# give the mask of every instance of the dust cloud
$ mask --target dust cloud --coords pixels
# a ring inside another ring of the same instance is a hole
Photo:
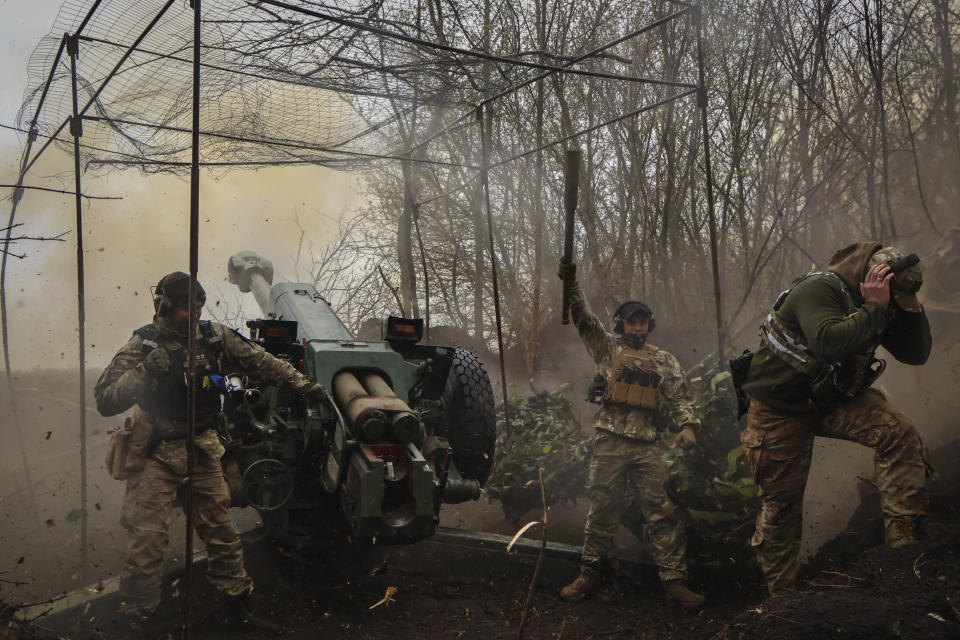
[[[149,290],[166,272],[189,269],[189,181],[168,175],[142,176],[129,170],[83,180],[83,192],[96,196],[121,196],[123,200],[92,200],[85,202],[83,226],[87,348],[88,368],[102,369],[133,329],[150,321],[153,312]],[[323,245],[341,217],[363,201],[362,185],[357,174],[345,174],[318,167],[233,171],[217,179],[202,173],[199,242],[199,280],[208,292],[208,318],[236,314],[241,303],[249,317],[257,315],[255,304],[226,281],[227,257],[244,248],[255,251],[274,261],[278,280],[297,278],[296,254],[302,227],[304,254]],[[14,369],[77,367],[76,225],[73,198],[27,190],[16,215],[28,235],[49,237],[67,231],[63,242],[23,242],[14,247],[28,257],[8,260],[10,356]],[[63,169],[70,159],[56,151],[48,161],[39,163],[36,174],[57,175],[57,179],[45,181],[53,188],[72,188],[72,176]],[[4,207],[9,215],[9,200]]]
[[[5,444],[0,453],[0,599],[24,602],[44,599],[118,574],[126,537],[119,523],[124,483],[111,480],[102,465],[108,430],[119,425],[121,418],[102,418],[96,411],[91,388],[105,366],[135,328],[150,322],[153,312],[150,289],[166,272],[188,269],[189,182],[169,175],[143,176],[131,171],[84,177],[82,190],[89,195],[120,196],[122,200],[85,200],[83,214],[86,305],[89,569],[83,574],[80,550],[80,479],[75,208],[73,197],[28,190],[17,213],[23,235],[52,237],[65,231],[64,242],[21,242],[12,248],[27,257],[8,260],[7,278],[10,355],[14,376],[13,396],[0,384],[0,437]],[[217,177],[204,172],[201,185],[199,278],[209,295],[205,316],[238,325],[240,315],[259,317],[255,302],[225,281],[227,258],[242,249],[255,250],[275,262],[277,281],[305,275],[294,259],[301,240],[304,257],[323,245],[341,217],[363,202],[363,183],[358,174],[343,174],[316,167],[233,171]],[[71,158],[53,149],[28,177],[27,184],[72,190]],[[4,181],[15,182],[15,147],[2,147]],[[182,555],[183,519],[172,524],[171,558]],[[236,514],[250,529],[257,515],[250,510]],[[9,215],[10,199],[0,201],[3,218]]]

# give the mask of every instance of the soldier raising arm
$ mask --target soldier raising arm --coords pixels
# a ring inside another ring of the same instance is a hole
[[[685,531],[679,512],[666,493],[666,469],[663,460],[665,449],[661,431],[665,422],[673,422],[680,431],[676,441],[682,446],[694,446],[697,421],[687,396],[683,373],[677,360],[671,354],[645,342],[655,325],[653,313],[645,303],[633,301],[622,304],[614,316],[613,334],[607,332],[602,323],[591,311],[582,290],[575,282],[571,290],[571,315],[583,342],[600,371],[591,392],[602,406],[593,419],[596,432],[588,479],[591,508],[587,518],[579,577],[561,590],[561,598],[571,601],[595,595],[602,586],[603,566],[613,546],[614,533],[629,508],[639,508],[648,528],[652,554],[659,568],[667,598],[687,607],[698,607],[705,598],[686,587]],[[560,277],[566,276],[569,265],[561,262]]]

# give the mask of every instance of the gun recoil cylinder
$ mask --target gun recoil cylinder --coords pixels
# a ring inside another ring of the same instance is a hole
[[[400,409],[393,414],[391,420],[391,429],[395,439],[402,443],[413,442],[419,447],[424,438],[422,424],[418,417],[410,409]],[[374,373],[368,373],[362,376],[362,384],[372,396],[380,398],[390,398],[392,404],[401,403],[406,406],[401,399],[397,397],[390,385],[379,375]]]
[[[368,401],[370,397],[363,386],[354,374],[349,372],[340,372],[334,379],[334,394],[337,401],[343,409],[348,423],[360,437],[367,441],[374,441],[383,437],[387,427],[387,419],[383,411]]]

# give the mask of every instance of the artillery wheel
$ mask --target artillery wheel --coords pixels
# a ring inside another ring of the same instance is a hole
[[[453,452],[453,461],[457,469],[465,478],[478,480],[482,487],[490,474],[492,467],[496,436],[495,404],[490,379],[482,362],[474,353],[461,349],[456,349],[447,379],[443,395],[446,417],[447,437]]]

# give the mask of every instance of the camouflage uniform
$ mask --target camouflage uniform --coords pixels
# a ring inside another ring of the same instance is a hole
[[[667,471],[663,459],[666,449],[660,433],[671,423],[679,429],[699,426],[687,393],[682,367],[673,355],[647,343],[641,351],[654,366],[661,379],[659,386],[660,401],[657,410],[647,410],[623,404],[606,403],[594,417],[596,433],[588,480],[588,491],[592,504],[585,526],[582,565],[597,567],[613,548],[614,535],[621,520],[635,521],[640,519],[626,514],[633,509],[640,510],[652,548],[651,553],[659,568],[661,580],[665,582],[685,579],[687,569],[685,555],[686,540],[684,526],[679,511],[666,493]],[[581,289],[576,285],[571,291],[571,312],[574,322],[588,351],[602,373],[609,378],[614,357],[625,346],[621,338],[606,331],[601,321],[592,313]]]
[[[746,460],[760,489],[762,503],[751,542],[771,593],[794,586],[799,568],[797,559],[801,540],[803,497],[811,460],[814,437],[819,436],[848,440],[874,449],[876,482],[881,496],[881,507],[886,520],[920,517],[926,512],[925,465],[920,438],[912,422],[892,407],[880,391],[871,388],[850,401],[824,413],[794,415],[781,412],[758,400],[751,400],[747,418],[747,427],[742,434]]]
[[[170,518],[187,471],[184,421],[147,412],[142,405],[162,407],[164,399],[159,382],[142,366],[147,352],[152,347],[183,356],[187,347],[187,337],[172,328],[166,318],[155,318],[153,324],[138,331],[117,353],[94,387],[98,410],[104,415],[117,415],[135,405],[133,421],[149,423],[157,441],[142,472],[128,479],[123,506],[122,524],[130,534],[119,583],[125,612],[151,611],[159,603],[163,556],[167,546]],[[208,550],[208,578],[223,594],[236,595],[252,591],[253,583],[244,568],[242,547],[230,516],[230,495],[219,461],[224,451],[216,430],[211,427],[210,415],[201,416],[198,409],[193,504],[195,528]],[[224,364],[249,374],[266,383],[291,386],[301,393],[313,384],[291,365],[272,356],[260,347],[224,326],[208,323],[214,338],[208,339],[198,330],[199,362],[207,354],[221,361],[208,364],[211,369],[222,371]],[[212,351],[210,345],[218,339],[223,347]],[[177,404],[171,397],[169,405]],[[145,332],[153,338],[143,338]]]
[[[927,505],[926,468],[921,440],[912,422],[892,407],[880,391],[868,387],[850,398],[812,396],[810,379],[775,351],[790,339],[822,362],[850,362],[880,345],[902,362],[916,365],[925,362],[931,347],[929,327],[923,309],[911,293],[908,300],[893,287],[892,295],[901,296],[895,309],[861,299],[859,285],[870,262],[881,249],[880,243],[860,243],[839,251],[831,261],[828,272],[807,274],[782,295],[770,317],[779,329],[773,340],[765,339],[753,359],[744,389],[750,398],[746,429],[741,434],[746,459],[761,493],[762,504],[751,543],[772,594],[794,587],[799,570],[798,555],[802,531],[803,498],[815,435],[852,441],[875,449],[875,471],[886,528],[887,543],[895,546],[916,540],[915,522],[925,514]],[[920,279],[919,269],[910,274]]]

